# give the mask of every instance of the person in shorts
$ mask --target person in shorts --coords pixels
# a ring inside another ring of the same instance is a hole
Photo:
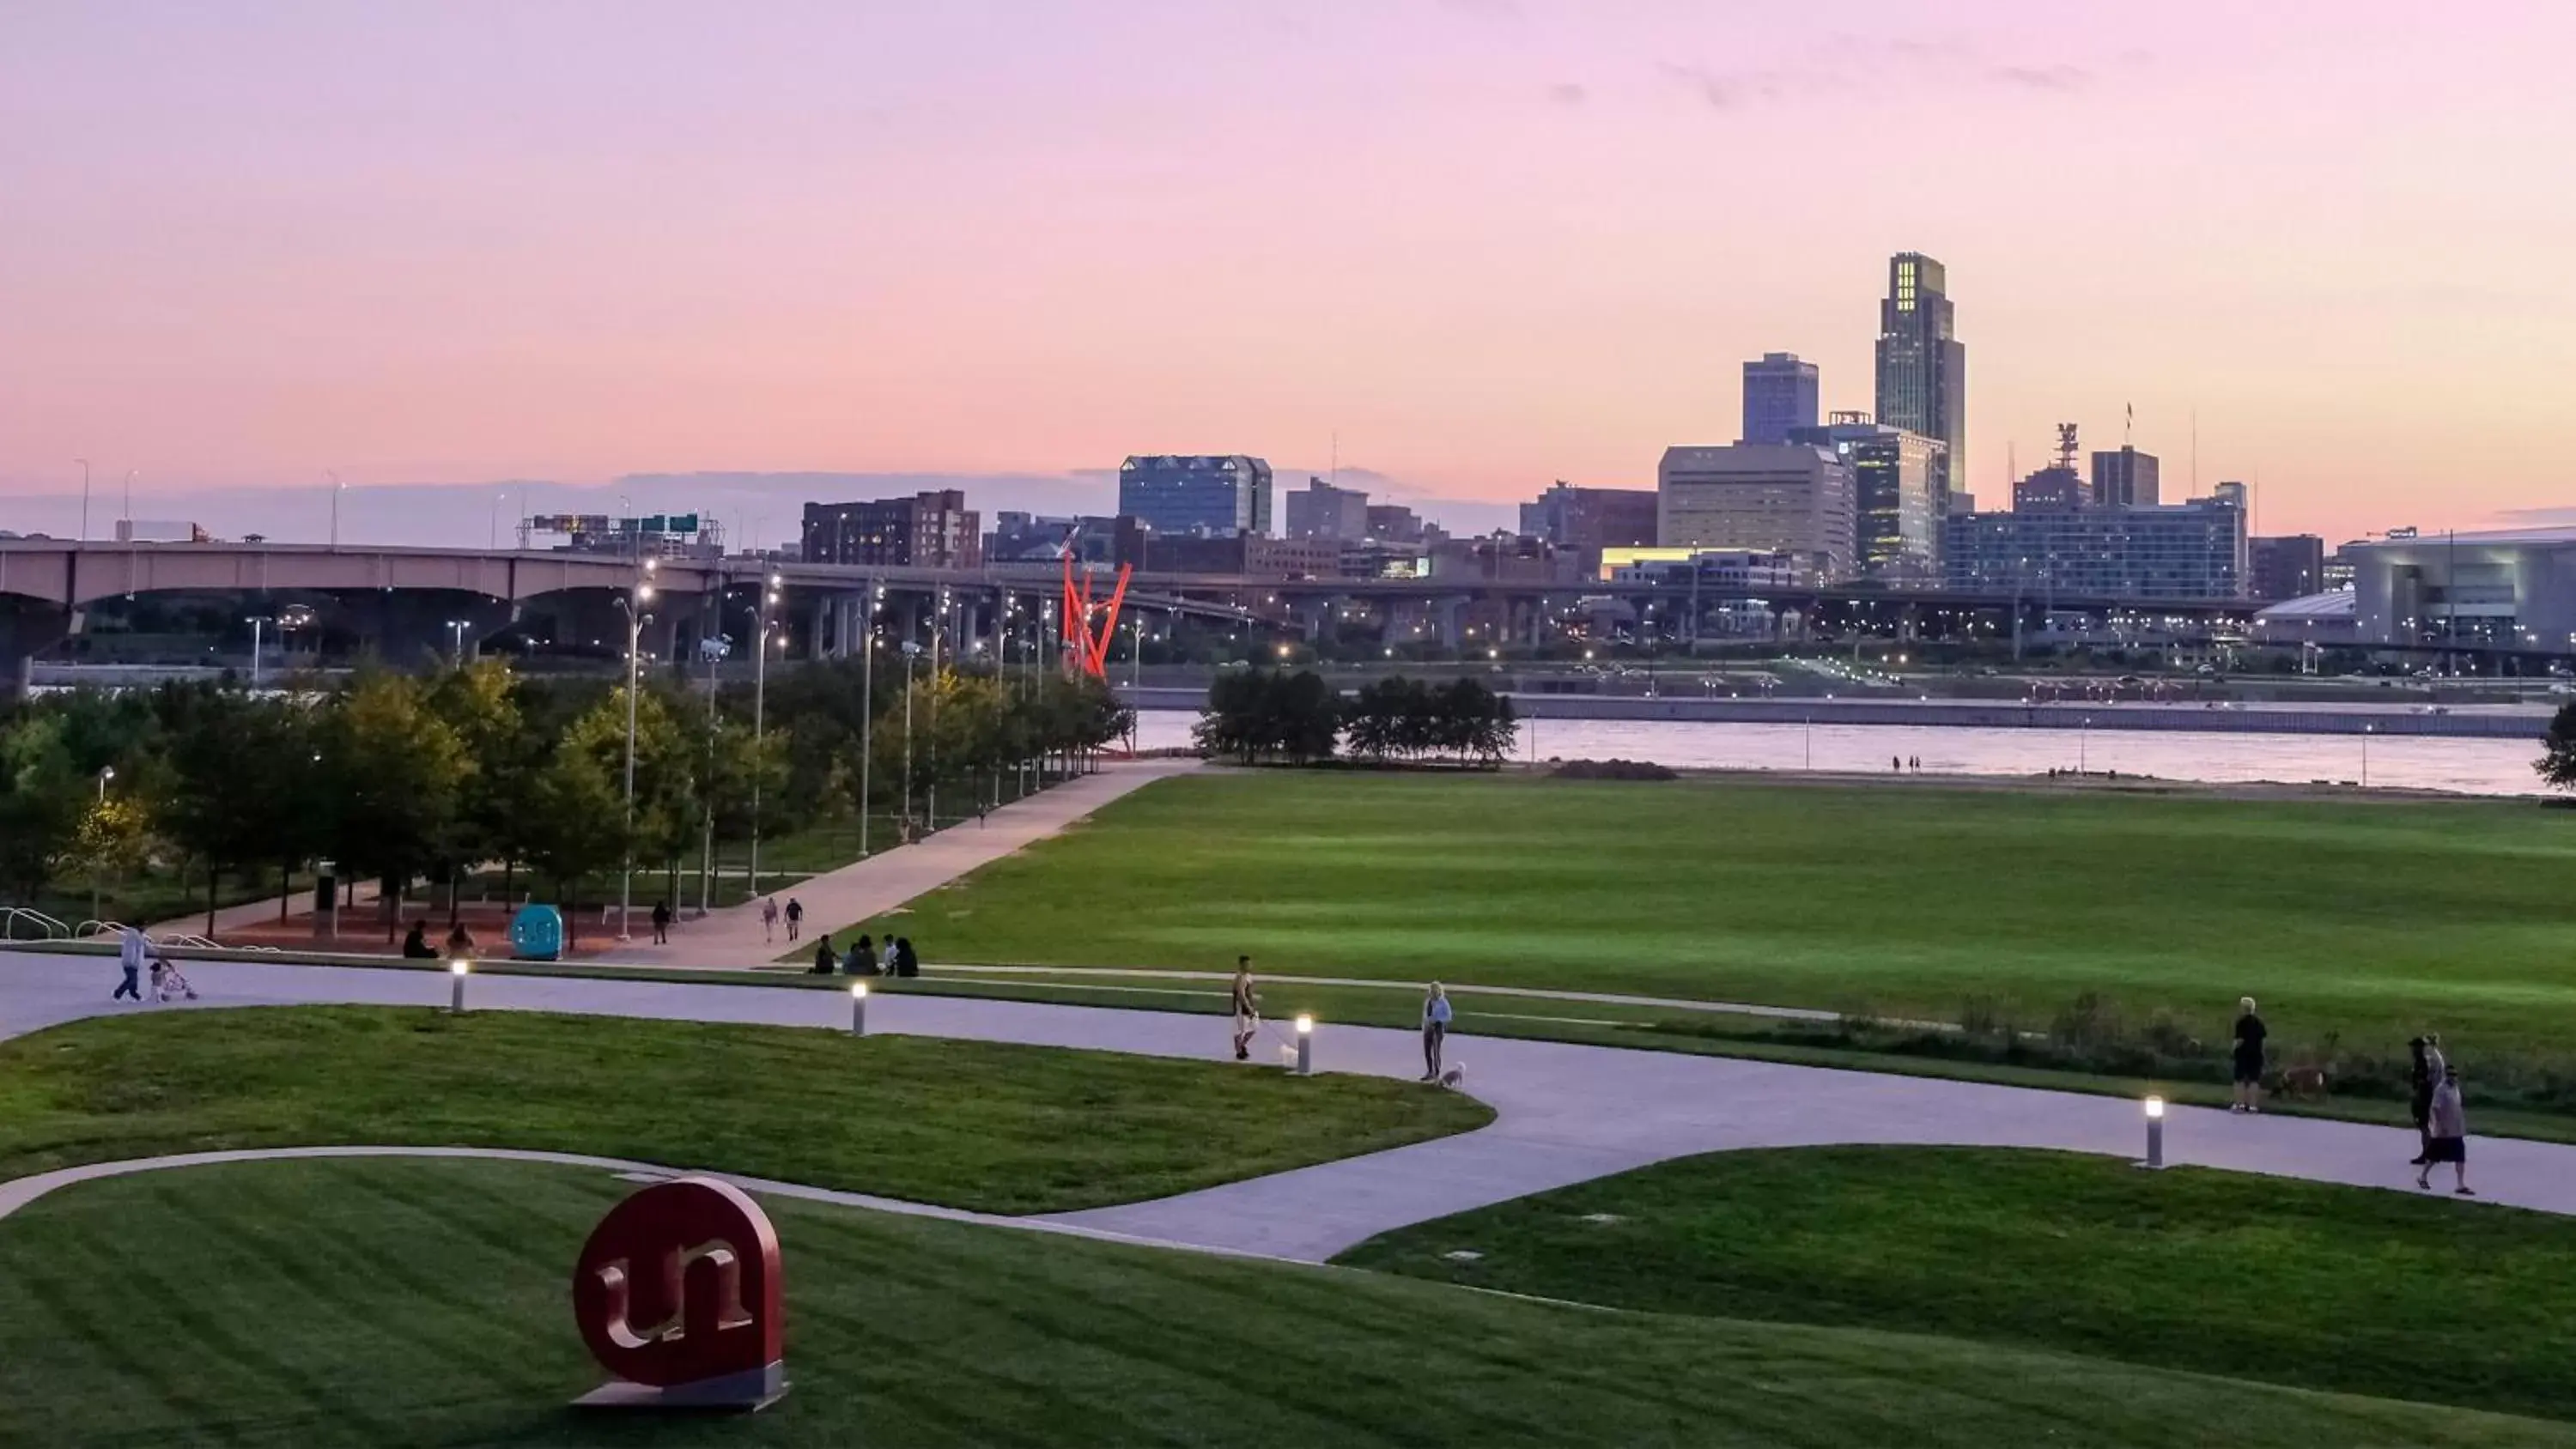
[[[1249,1061],[1251,1043],[1258,1030],[1258,996],[1255,988],[1248,955],[1240,955],[1231,988],[1231,1004],[1234,1021],[1232,1044],[1235,1060]]]
[[[2259,1089],[2265,1065],[2265,1041],[2268,1030],[2257,1012],[2255,999],[2249,996],[2240,999],[2240,1013],[2234,1025],[2233,1069],[2234,1097],[2230,1111],[2237,1113],[2259,1113]]]
[[[2418,1171],[2418,1188],[2429,1190],[2432,1165],[2447,1162],[2455,1167],[2455,1195],[2476,1196],[2465,1179],[2466,1129],[2457,1069],[2446,1065],[2443,1080],[2435,1087],[2429,1117],[2430,1134],[2426,1146],[2426,1162]]]

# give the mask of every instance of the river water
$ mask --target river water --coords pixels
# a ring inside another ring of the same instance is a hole
[[[1894,759],[1918,760],[1924,773],[2026,777],[2057,768],[2217,783],[2324,781],[2487,795],[2535,794],[2541,789],[2531,764],[2540,752],[2536,742],[2505,739],[1997,728],[1524,719],[1517,754],[1523,758],[1629,759],[1682,768],[1797,771],[1886,772]],[[1150,709],[1138,715],[1138,745],[1147,749],[1187,747],[1195,712]]]

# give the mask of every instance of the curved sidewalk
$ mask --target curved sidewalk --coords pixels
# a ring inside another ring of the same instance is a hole
[[[1050,1217],[1047,1222],[1116,1236],[1317,1262],[1384,1231],[1680,1156],[1725,1149],[1865,1143],[2050,1148],[2129,1157],[2142,1151],[2145,1129],[2137,1103],[2100,1096],[1543,1041],[1475,1038],[1468,1018],[1449,1049],[1472,1092],[1498,1109],[1498,1122],[1476,1132],[1155,1201]],[[1211,1059],[1227,1057],[1229,1028],[1223,1018],[886,992],[870,1005],[871,1031]],[[2412,1133],[2352,1123],[2174,1108],[2166,1124],[2168,1161],[2359,1186],[2412,1190]],[[471,1006],[845,1029],[848,1007],[841,994],[687,983],[481,976],[471,982]],[[203,962],[191,970],[207,1006],[336,1002],[444,1006],[450,982],[436,973]],[[0,952],[0,1036],[112,1011],[198,1009],[111,1004],[112,962]],[[2483,1201],[2576,1214],[2576,1146],[2481,1137],[2471,1152]],[[1411,1032],[1322,1025],[1315,1044],[1318,1069],[1412,1078],[1421,1068]]]

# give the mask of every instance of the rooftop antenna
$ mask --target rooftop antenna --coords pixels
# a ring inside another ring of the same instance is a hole
[[[2058,423],[2057,467],[2073,472],[2079,451],[2077,423]]]
[[[2124,403],[2124,420],[2123,445],[2124,451],[2133,447],[2134,403]]]
[[[1336,428],[1331,434],[1329,481],[1334,486],[1338,486],[1338,432]]]
[[[2199,493],[2199,480],[2197,456],[2197,415],[2195,404],[2190,413],[2190,472],[2191,476],[2190,489],[2191,495],[2196,497]]]

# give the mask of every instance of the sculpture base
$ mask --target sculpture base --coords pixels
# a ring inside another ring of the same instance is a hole
[[[623,1411],[757,1412],[779,1401],[789,1388],[781,1362],[773,1362],[765,1368],[659,1388],[623,1380],[608,1383],[572,1401],[579,1409]]]

